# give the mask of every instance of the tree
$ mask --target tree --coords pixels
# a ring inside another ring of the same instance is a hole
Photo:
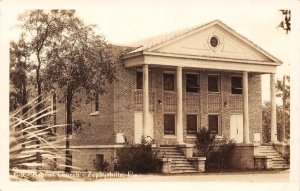
[[[53,44],[61,34],[64,30],[68,29],[69,25],[72,21],[72,19],[78,19],[74,16],[75,10],[66,11],[68,10],[49,10],[51,11],[36,10],[26,11],[26,12],[18,17],[19,23],[20,21],[19,28],[22,30],[19,42],[15,48],[10,50],[13,53],[19,49],[26,53],[26,58],[30,58],[30,71],[25,71],[25,65],[22,69],[23,73],[19,71],[15,73],[17,74],[12,73],[11,77],[12,81],[18,77],[22,83],[23,91],[15,93],[15,97],[22,97],[23,101],[22,102],[23,106],[26,101],[27,97],[26,91],[27,81],[27,75],[32,79],[29,87],[34,86],[34,93],[33,97],[37,97],[37,104],[35,108],[37,116],[36,124],[38,128],[42,129],[46,127],[46,119],[42,117],[42,110],[44,102],[42,102],[43,98],[44,82],[44,69],[48,63],[47,58],[48,53],[53,49]],[[16,59],[12,59],[15,54],[11,54],[11,65],[14,66]],[[40,140],[36,139],[36,145],[39,145]],[[37,153],[37,160],[39,160],[39,153]],[[14,70],[13,66],[11,71]],[[11,99],[14,94],[12,93]],[[24,62],[26,66],[26,62]]]
[[[281,128],[282,130],[282,139],[285,140],[286,138],[286,130],[287,128],[289,134],[290,124],[289,125],[290,121],[290,76],[287,76],[285,75],[284,74],[282,82],[281,80],[277,80],[276,87],[276,96],[282,98],[282,110],[281,108],[282,114],[282,118],[281,116],[282,122]],[[289,139],[289,135],[288,133],[288,137]]]
[[[33,66],[35,78],[35,82],[33,82],[36,90],[36,95],[38,98],[38,103],[42,103],[43,77],[43,69],[47,63],[47,54],[52,48],[53,43],[67,26],[70,18],[73,18],[74,11],[56,10],[52,10],[48,12],[41,10],[33,10],[31,11],[27,11],[19,16],[18,19],[20,23],[19,26],[22,31],[21,35],[23,40],[26,45],[26,51],[28,52],[29,56],[33,63]],[[42,105],[40,104],[36,106],[36,111],[39,115]],[[38,125],[42,125],[42,117],[37,120]]]
[[[30,69],[29,60],[29,55],[28,48],[24,40],[25,39],[21,37],[18,42],[10,42],[10,84],[12,85],[10,93],[10,111],[17,109],[18,107],[26,105],[27,103],[28,96],[27,87],[28,73]],[[22,112],[24,116],[27,110],[27,107],[24,107],[22,111]]]
[[[66,132],[67,136],[66,145],[66,172],[70,172],[72,164],[72,155],[69,149],[70,145],[69,136],[72,132],[72,105],[76,94],[86,93],[89,100],[105,92],[104,88],[107,83],[111,83],[115,78],[115,64],[117,56],[116,50],[111,44],[107,43],[103,37],[94,33],[94,26],[87,26],[79,19],[72,15],[72,18],[68,21],[68,26],[52,43],[52,48],[47,55],[48,64],[45,68],[45,82],[48,89],[57,87],[63,94],[66,103],[67,123],[67,127]]]
[[[279,10],[282,14],[284,17],[284,21],[281,21],[279,25],[277,26],[283,28],[286,32],[287,35],[290,30],[291,32],[291,10],[286,10],[282,9],[280,10]]]
[[[290,76],[288,75],[283,77],[283,80],[277,80],[276,85],[276,96],[282,98],[283,100],[283,105],[285,105],[285,108],[288,112],[290,108]]]

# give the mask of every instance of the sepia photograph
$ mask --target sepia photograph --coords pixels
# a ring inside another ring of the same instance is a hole
[[[250,0],[240,1],[152,0],[140,1],[134,0],[42,1],[28,0],[24,1],[2,0],[0,4],[1,34],[1,124],[1,154],[6,160],[1,161],[1,191],[12,190],[40,190],[42,185],[45,190],[59,189],[68,190],[104,189],[109,190],[161,190],[196,190],[200,188],[207,190],[300,190],[299,133],[299,88],[300,38],[299,13],[300,1],[262,1]]]

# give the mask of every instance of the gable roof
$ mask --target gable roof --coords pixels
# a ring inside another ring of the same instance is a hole
[[[127,45],[131,47],[135,47],[137,48],[128,53],[130,54],[131,53],[138,52],[144,50],[146,50],[160,44],[165,42],[169,40],[175,39],[177,37],[187,33],[194,30],[195,29],[200,27],[198,26],[193,26],[195,27],[190,27],[182,29],[176,30],[177,31],[168,32],[150,37],[143,39],[129,44]]]
[[[192,27],[190,27],[171,32],[161,34],[144,39],[128,44],[128,46],[132,47],[136,48],[135,49],[125,55],[125,57],[131,57],[131,55],[135,55],[139,53],[143,53],[145,51],[150,51],[158,47],[160,47],[177,40],[178,39],[182,37],[184,37],[194,33],[195,32],[200,31],[214,25],[216,25],[220,26],[230,33],[232,34],[261,53],[269,58],[279,65],[283,62],[263,49],[245,37],[238,33],[220,20],[215,20],[206,24]]]

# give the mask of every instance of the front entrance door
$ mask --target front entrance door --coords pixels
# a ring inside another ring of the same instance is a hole
[[[142,112],[135,112],[134,116],[135,122],[134,129],[135,127],[135,143],[141,143],[141,139],[143,130],[142,128],[143,124],[143,120],[142,116],[143,118]],[[148,133],[151,138],[154,139],[153,124],[153,113],[149,113],[149,133]]]
[[[243,141],[243,115],[231,115],[230,120],[230,138],[236,141],[236,143],[242,143]]]

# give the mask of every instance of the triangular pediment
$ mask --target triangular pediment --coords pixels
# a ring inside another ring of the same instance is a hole
[[[281,61],[277,59],[259,47],[219,21],[214,21],[210,25],[203,27],[195,28],[195,29],[182,35],[172,39],[151,47],[146,50],[150,52],[182,55],[195,56],[211,58],[220,58],[236,60],[244,60],[264,62],[273,63],[277,65],[280,64]]]

